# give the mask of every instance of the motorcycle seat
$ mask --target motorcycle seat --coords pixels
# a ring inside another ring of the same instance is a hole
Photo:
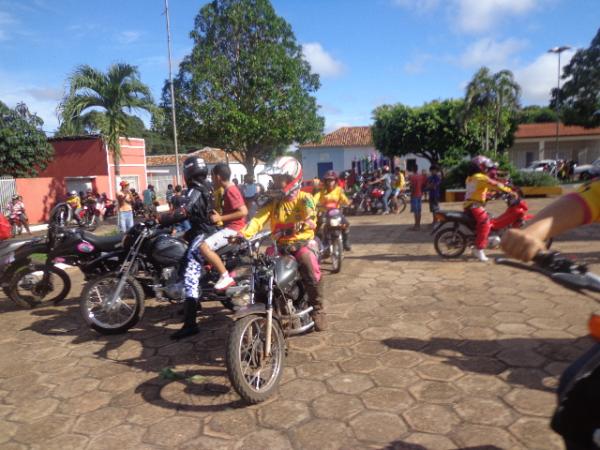
[[[223,247],[217,250],[216,252],[220,257],[237,249],[238,247],[237,245],[233,244],[228,244]]]
[[[476,226],[476,222],[473,216],[469,213],[461,211],[441,211],[440,213],[444,215],[449,221],[455,221],[463,224],[470,228],[474,228]]]
[[[120,234],[112,236],[99,236],[89,232],[82,231],[82,238],[90,243],[100,251],[108,252],[109,251],[113,251],[117,245],[121,242],[123,236]]]

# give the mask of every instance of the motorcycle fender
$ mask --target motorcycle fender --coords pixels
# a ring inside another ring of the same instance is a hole
[[[238,320],[247,316],[256,314],[261,315],[265,315],[267,314],[266,310],[266,306],[262,303],[257,303],[243,307],[236,311],[234,315],[232,316],[233,320]]]

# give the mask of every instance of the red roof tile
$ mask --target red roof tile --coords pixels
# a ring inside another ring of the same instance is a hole
[[[367,146],[371,147],[374,145],[370,126],[357,126],[353,127],[342,127],[324,136],[320,142],[312,143],[308,143],[300,146],[300,148],[333,147],[358,147]]]
[[[190,156],[198,156],[204,159],[207,164],[215,164],[221,162],[239,162],[232,154],[226,155],[226,152],[221,149],[208,147],[185,154],[179,154],[179,160],[181,165],[184,160]],[[148,155],[146,158],[147,162],[147,166],[151,167],[162,166],[174,166],[176,160],[174,154],[170,154],[166,155]]]
[[[538,124],[520,124],[515,134],[515,139],[548,137],[556,137],[556,123],[540,123]],[[586,128],[579,126],[566,126],[560,123],[559,128],[559,136],[565,137],[570,136],[600,136],[600,128]]]

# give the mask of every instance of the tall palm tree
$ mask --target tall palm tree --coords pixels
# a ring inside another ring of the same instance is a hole
[[[111,150],[115,166],[116,179],[120,177],[120,167],[121,151],[119,137],[127,135],[127,125],[128,113],[140,110],[151,112],[156,108],[149,88],[141,82],[137,67],[127,64],[112,64],[105,73],[87,65],[78,66],[68,80],[68,91],[59,107],[59,114],[62,122],[61,126],[62,134],[88,128],[96,128],[100,130]]]
[[[519,108],[519,99],[521,90],[519,85],[515,80],[512,72],[508,70],[503,70],[493,75],[493,82],[495,93],[495,104],[494,102],[495,114],[494,153],[498,151],[499,142],[504,133],[504,121],[502,121],[502,114],[505,113],[516,115]]]

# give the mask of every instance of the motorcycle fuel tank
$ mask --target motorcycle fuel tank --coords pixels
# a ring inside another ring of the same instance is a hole
[[[278,286],[282,289],[287,289],[291,283],[295,281],[298,270],[298,264],[292,256],[288,255],[284,255],[277,258],[275,265],[275,281]]]
[[[184,260],[185,254],[188,246],[181,240],[168,235],[160,235],[153,241],[150,253],[151,258],[154,263],[163,266],[173,266],[178,264]]]

